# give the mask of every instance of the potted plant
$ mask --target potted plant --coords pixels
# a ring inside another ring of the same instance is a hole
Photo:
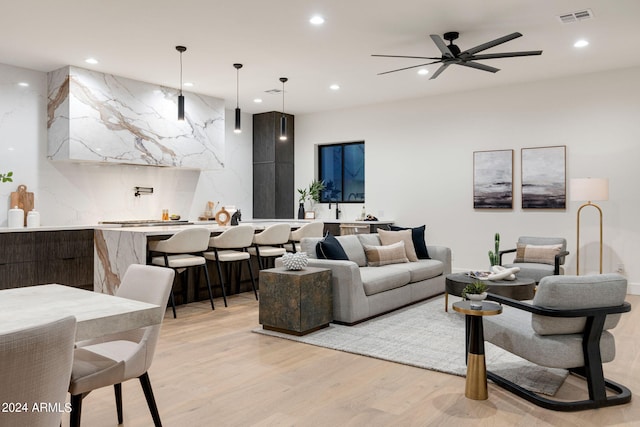
[[[488,286],[484,282],[477,280],[465,286],[462,292],[462,297],[471,300],[470,308],[481,308],[482,306],[481,301],[485,299],[487,295]]]
[[[298,219],[304,219],[305,215],[305,211],[304,204],[306,200],[309,196],[308,193],[307,188],[298,188],[297,190],[299,194],[299,204],[298,215]]]

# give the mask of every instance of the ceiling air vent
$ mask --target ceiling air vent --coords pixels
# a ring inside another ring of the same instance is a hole
[[[593,13],[590,8],[583,10],[565,14],[558,16],[558,19],[563,23],[571,23],[581,21],[588,19],[592,19],[594,17]]]

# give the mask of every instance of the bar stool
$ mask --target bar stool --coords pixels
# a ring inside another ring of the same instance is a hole
[[[148,242],[149,252],[151,259],[151,264],[171,268],[175,270],[181,281],[186,302],[186,290],[187,282],[182,278],[182,273],[190,267],[201,267],[204,271],[211,303],[212,311],[214,308],[213,296],[206,264],[206,260],[202,254],[208,249],[210,235],[210,231],[205,228],[188,228],[178,232],[168,239]],[[170,295],[170,299],[173,311],[173,317],[176,318],[176,311],[173,290]],[[152,253],[157,253],[161,255],[153,257]]]
[[[308,223],[297,229],[290,232],[289,241],[285,246],[285,249],[290,252],[297,252],[296,243],[299,243],[303,237],[323,237],[324,223],[320,221]]]
[[[218,236],[214,236],[209,239],[209,247],[214,249],[203,254],[206,259],[215,261],[222,290],[223,298],[225,307],[227,307],[225,284],[223,280],[222,269],[221,263],[230,263],[246,261],[248,266],[254,293],[257,301],[258,297],[249,254],[246,249],[251,246],[254,234],[254,228],[249,225],[239,225],[228,229]],[[227,268],[227,281],[230,288],[230,268]],[[239,275],[240,276],[242,271],[242,264],[240,264]],[[238,289],[240,280],[238,276]]]
[[[260,233],[253,235],[253,246],[248,249],[249,253],[257,257],[260,270],[264,269],[263,258],[274,258],[284,255],[286,251],[283,246],[288,241],[291,229],[290,224],[282,223],[269,226]]]

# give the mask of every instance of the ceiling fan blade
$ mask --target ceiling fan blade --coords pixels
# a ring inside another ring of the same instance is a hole
[[[430,79],[431,80],[432,80],[438,77],[451,63],[445,63],[441,66],[440,66],[432,76]]]
[[[433,62],[422,64],[402,68],[380,73],[378,73],[378,75],[382,75],[405,70],[409,69],[416,68],[441,62],[442,61],[436,61],[434,62]]]
[[[460,65],[485,71],[494,73],[500,70],[500,69],[482,64],[470,61],[463,61],[458,64]]]
[[[430,35],[431,38],[441,52],[444,58],[445,57],[450,58],[454,58],[455,56],[448,47],[439,35]]]
[[[469,54],[473,55],[474,54],[485,50],[504,43],[514,39],[522,36],[522,34],[518,32],[514,32],[514,33],[504,36],[489,42],[485,43],[464,51],[460,54]]]
[[[385,55],[373,54],[370,56],[377,57],[382,57],[401,58],[420,59],[440,60],[442,58],[436,57],[432,57],[412,56],[392,55]]]
[[[501,58],[527,56],[541,55],[543,51],[540,50],[536,51],[532,51],[510,52],[499,53],[491,54],[487,54],[473,55],[468,59],[473,60],[479,60]]]

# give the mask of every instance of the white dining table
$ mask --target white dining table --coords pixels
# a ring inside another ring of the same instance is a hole
[[[166,308],[157,305],[57,284],[47,284],[34,286],[0,290],[0,334],[40,324],[70,315],[75,316],[77,321],[76,340],[79,341],[160,323]]]

